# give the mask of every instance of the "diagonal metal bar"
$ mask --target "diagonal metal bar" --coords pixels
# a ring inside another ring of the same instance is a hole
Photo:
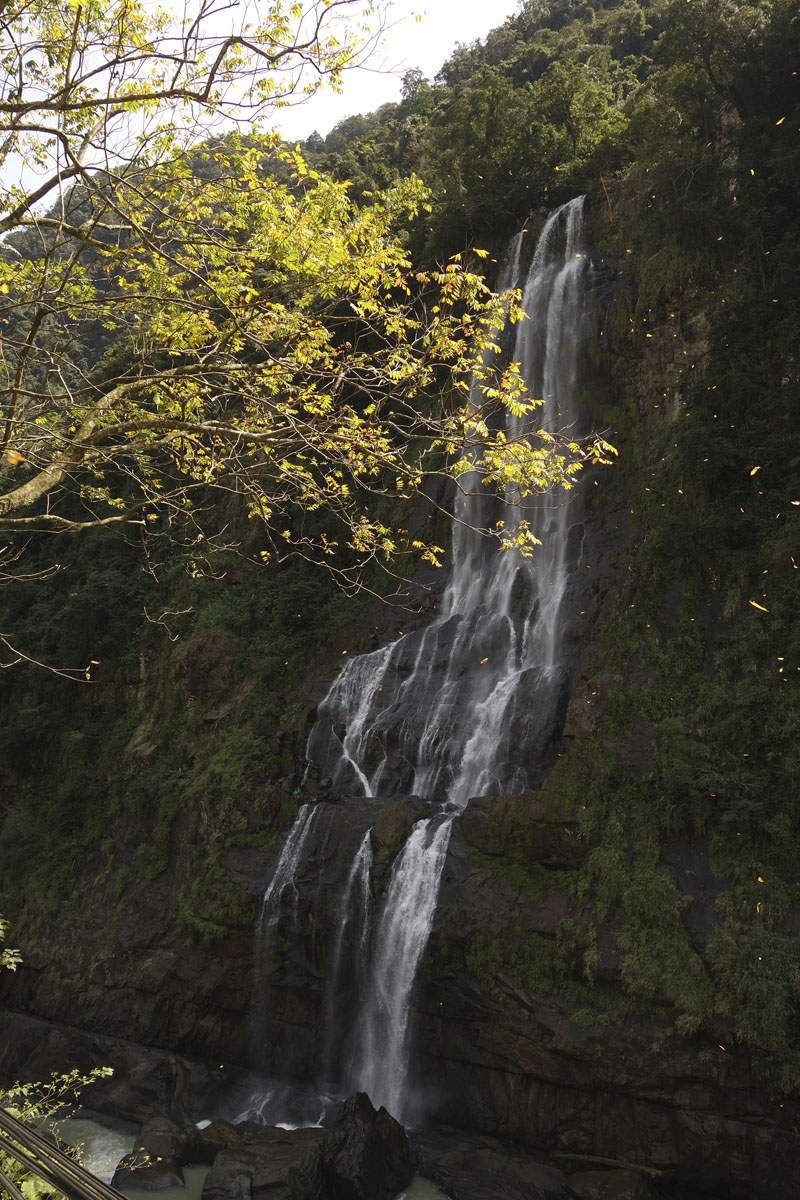
[[[95,1177],[81,1165],[66,1155],[32,1128],[14,1117],[4,1109],[0,1107],[0,1149],[71,1200],[125,1200],[118,1191]],[[21,1200],[13,1184],[8,1189],[8,1181],[2,1178],[0,1185],[15,1200]]]
[[[11,1180],[0,1170],[0,1191],[5,1191],[11,1200],[25,1200],[21,1192]]]

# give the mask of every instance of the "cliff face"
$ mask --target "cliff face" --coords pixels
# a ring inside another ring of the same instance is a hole
[[[752,1054],[738,1046],[731,1016],[701,1009],[705,955],[725,920],[719,899],[731,889],[702,831],[675,828],[652,850],[650,884],[635,907],[623,890],[610,905],[587,812],[599,773],[624,798],[626,786],[646,784],[652,804],[660,804],[664,730],[644,708],[622,721],[609,701],[613,687],[635,688],[654,677],[638,648],[621,660],[610,631],[635,602],[632,567],[641,548],[626,491],[633,477],[616,475],[589,482],[580,569],[574,576],[566,645],[569,685],[542,747],[543,788],[537,793],[474,799],[456,823],[434,928],[413,997],[412,1084],[428,1117],[515,1139],[530,1147],[651,1164],[689,1185],[717,1189],[732,1197],[784,1197],[797,1172],[797,1104],[756,1073]],[[145,1087],[139,1104],[190,1110],[210,1095],[207,1078],[150,1061],[129,1042],[251,1070],[258,1067],[304,1084],[319,1082],[322,1063],[342,1053],[359,999],[346,979],[333,994],[328,984],[348,872],[365,831],[374,824],[372,888],[380,895],[412,824],[427,811],[423,801],[397,799],[384,805],[332,795],[319,778],[306,780],[306,792],[318,791],[319,813],[296,875],[296,913],[288,892],[268,944],[253,934],[261,895],[272,877],[295,804],[287,793],[302,777],[301,745],[283,732],[284,778],[272,783],[263,816],[254,811],[252,781],[235,796],[251,832],[229,834],[217,849],[211,897],[193,892],[193,927],[180,917],[203,844],[202,806],[177,815],[171,825],[163,870],[144,880],[122,866],[153,833],[146,820],[118,817],[113,832],[117,855],[103,874],[91,846],[75,884],[82,913],[76,934],[75,908],[31,922],[34,946],[17,976],[2,980],[7,1008],[84,1030],[33,1037],[16,1018],[4,1018],[13,1045],[6,1069],[33,1074],[110,1057],[128,1079],[154,1072],[159,1088]],[[210,654],[223,677],[235,676],[236,643],[197,639],[179,653],[186,666],[176,685],[203,705],[202,666]],[[642,955],[629,926],[633,915],[650,922],[650,958]],[[371,609],[355,625],[347,643],[370,647]],[[325,689],[328,672],[320,669],[306,684],[306,712]],[[636,878],[642,852],[630,831],[625,869]],[[677,954],[700,994],[671,978]],[[237,683],[223,702],[234,720],[243,690]],[[675,606],[660,600],[663,629],[668,630]],[[429,619],[424,611],[402,618],[409,630]],[[590,762],[600,739],[605,762]],[[26,945],[24,915],[15,939]],[[140,736],[127,754],[142,755]],[[652,961],[664,968],[654,981]]]
[[[796,235],[796,91],[794,5],[740,9],[712,5],[624,6],[625,15],[658,15],[640,60],[641,90],[628,78],[597,142],[590,76],[572,97],[583,135],[575,161],[537,124],[545,155],[535,163],[511,97],[502,112],[515,127],[508,147],[465,117],[458,145],[449,116],[498,82],[473,49],[451,64],[444,109],[431,88],[403,102],[427,104],[416,149],[422,159],[445,146],[434,225],[472,233],[499,252],[503,236],[563,187],[589,192],[590,239],[609,283],[589,352],[597,372],[581,397],[586,412],[620,449],[619,465],[586,479],[560,695],[537,734],[535,793],[473,799],[455,825],[437,915],[412,1001],[414,1081],[429,1115],[540,1146],[663,1166],[682,1180],[735,1197],[782,1197],[797,1189],[798,841],[798,617],[800,330]],[[28,582],[8,600],[7,617],[46,661],[102,659],[97,686],[81,694],[36,673],[2,672],[0,905],[26,961],[0,984],[7,1009],[80,1029],[48,1034],[8,1017],[5,1069],[34,1075],[111,1056],[131,1077],[148,1058],[135,1044],[242,1067],[271,1066],[303,1083],[319,1080],[322,1063],[341,1055],[357,997],[344,983],[332,994],[326,983],[341,921],[341,894],[364,831],[375,822],[372,890],[380,896],[413,821],[428,811],[421,800],[397,796],[380,808],[333,793],[322,770],[307,775],[304,794],[320,811],[295,882],[267,949],[254,934],[260,903],[297,810],[308,728],[344,656],[368,651],[427,624],[443,589],[442,571],[415,582],[402,607],[347,602],[297,564],[261,574],[230,558],[204,578],[177,562],[158,565],[156,582],[129,546],[102,534],[81,544],[54,580]],[[520,73],[531,108],[564,129],[550,59],[517,46],[508,78]],[[190,1107],[206,1084],[157,1055],[143,1104]],[[409,533],[436,517],[425,505],[398,520]],[[479,209],[464,207],[469,172],[478,171]],[[525,34],[532,8],[491,44]],[[618,6],[594,5],[613,26],[616,56]],[[496,198],[513,168],[507,207]],[[491,157],[496,180],[486,183],[482,159]],[[557,21],[547,55],[559,55]]]

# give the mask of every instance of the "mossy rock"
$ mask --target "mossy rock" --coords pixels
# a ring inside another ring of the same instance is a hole
[[[407,800],[385,804],[380,810],[372,832],[372,839],[376,857],[376,862],[379,867],[385,865],[403,846],[414,824],[428,814],[428,810],[423,801],[411,796]]]
[[[523,793],[517,796],[505,797],[499,796],[477,797],[470,800],[461,818],[461,829],[468,844],[486,855],[506,857],[520,864],[542,863],[555,868],[577,867],[583,861],[584,848],[579,836],[577,814],[556,813],[540,793]]]

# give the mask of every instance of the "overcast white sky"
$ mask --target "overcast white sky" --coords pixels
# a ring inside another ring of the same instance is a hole
[[[389,26],[367,69],[355,69],[346,73],[343,92],[340,96],[326,90],[299,106],[283,111],[276,125],[288,140],[303,139],[315,130],[324,135],[338,122],[351,115],[370,112],[387,102],[399,100],[403,73],[417,67],[431,80],[458,43],[469,44],[482,37],[518,10],[517,0],[393,0],[389,15]]]
[[[518,10],[518,0],[389,0],[385,30],[363,68],[354,68],[345,72],[342,92],[337,94],[326,88],[308,100],[274,113],[269,123],[289,141],[305,139],[315,130],[324,135],[347,116],[374,111],[384,103],[399,100],[403,75],[410,69],[419,69],[431,80],[457,45],[474,43]],[[37,170],[25,166],[14,156],[4,164],[10,178],[18,171],[21,187],[34,187],[53,165]],[[249,0],[256,11],[263,0]],[[51,195],[44,203],[45,208],[54,199]],[[221,11],[225,13],[233,11],[226,6]]]

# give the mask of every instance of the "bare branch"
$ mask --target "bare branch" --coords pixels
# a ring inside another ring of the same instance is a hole
[[[24,663],[43,669],[53,674],[71,681],[90,684],[94,682],[91,678],[91,666],[99,664],[91,663],[83,668],[64,668],[56,667],[25,654],[13,645],[4,634],[0,634],[0,642],[14,657],[9,661],[0,661],[0,669],[8,669]]]

